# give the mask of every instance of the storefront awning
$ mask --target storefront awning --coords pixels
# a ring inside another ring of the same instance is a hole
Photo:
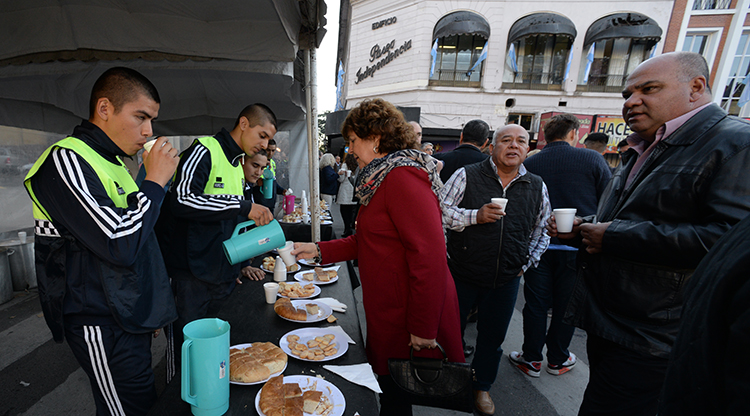
[[[540,34],[566,35],[574,39],[578,34],[572,21],[565,17],[554,13],[536,13],[524,17],[515,22],[512,26],[509,32],[509,44],[525,37]]]
[[[603,40],[617,38],[625,38],[652,39],[658,42],[661,38],[662,30],[654,20],[644,15],[636,13],[616,13],[597,20],[591,25],[587,31],[584,43],[586,45]]]
[[[433,39],[454,35],[478,35],[488,39],[490,35],[490,27],[488,22],[482,17],[475,13],[467,11],[457,11],[449,14],[440,19],[435,26],[433,33]]]

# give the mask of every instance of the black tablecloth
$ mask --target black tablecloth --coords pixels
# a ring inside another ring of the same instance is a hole
[[[287,241],[302,242],[312,242],[312,233],[310,224],[298,223],[288,223],[280,222],[284,234]],[[332,225],[328,224],[329,225],[321,225],[321,241],[328,241],[334,238]]]
[[[339,324],[356,343],[349,345],[348,350],[343,356],[331,361],[316,363],[301,361],[290,357],[284,375],[321,375],[340,389],[346,400],[344,415],[349,416],[357,412],[362,416],[377,415],[378,411],[375,393],[367,388],[352,383],[322,368],[323,364],[340,365],[358,364],[367,362],[349,274],[345,263],[339,263],[339,280],[333,284],[321,285],[321,297],[332,297],[348,305],[347,312],[343,313],[333,312],[338,321],[330,325],[327,321],[308,324],[293,323],[276,316],[272,305],[265,303],[262,283],[272,281],[272,274],[268,273],[265,281],[249,281],[243,278],[243,285],[238,285],[219,313],[219,317],[230,323],[230,345],[264,341],[270,341],[277,345],[283,335],[292,330],[308,327],[322,327]],[[164,390],[149,415],[191,415],[190,406],[180,398],[180,379],[174,379]],[[230,385],[230,407],[226,415],[257,415],[255,408],[255,398],[262,385],[246,386]],[[288,280],[293,280],[293,274],[289,274]]]

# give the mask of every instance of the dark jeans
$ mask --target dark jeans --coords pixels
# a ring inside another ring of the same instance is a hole
[[[476,380],[473,384],[475,390],[489,391],[496,378],[503,351],[501,347],[505,337],[513,312],[517,296],[520,277],[516,277],[507,283],[497,288],[488,288],[457,280],[455,282],[459,303],[462,334],[462,338],[465,330],[467,316],[474,305],[478,305],[477,322],[478,333],[475,353],[471,365],[475,372]]]
[[[547,360],[549,364],[559,365],[565,362],[569,356],[568,348],[574,332],[574,327],[561,323],[575,283],[576,273],[575,266],[577,251],[548,250],[542,256],[538,267],[527,270],[524,276],[524,287],[525,305],[523,309],[523,330],[524,334],[523,355],[527,361],[543,361],[542,350],[545,343],[547,347]],[[553,313],[549,329],[547,329],[547,312],[551,306]]]
[[[589,333],[587,340],[587,350],[589,361],[590,377],[578,416],[600,415],[615,416],[653,416],[657,414],[658,400],[666,374],[668,359],[643,354]]]

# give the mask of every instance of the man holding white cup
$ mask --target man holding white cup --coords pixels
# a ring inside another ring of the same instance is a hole
[[[476,305],[478,309],[476,352],[472,362],[476,377],[473,384],[476,408],[483,414],[494,414],[495,407],[488,392],[495,380],[502,355],[502,345],[514,309],[520,278],[528,268],[536,265],[550,240],[544,230],[550,211],[546,186],[540,177],[527,171],[523,164],[529,148],[529,134],[522,126],[508,125],[495,131],[491,147],[491,158],[457,169],[440,192],[444,226],[449,229],[447,236],[448,264],[455,281],[460,309],[462,332],[465,328],[468,313]],[[492,195],[499,198],[488,201]]]
[[[574,287],[577,249],[552,238],[548,249],[542,256],[538,266],[527,270],[524,276],[524,299],[523,317],[524,339],[521,352],[513,351],[508,354],[511,364],[530,377],[540,377],[543,358],[542,350],[546,344],[547,372],[553,375],[561,375],[571,370],[576,364],[576,356],[568,350],[574,331],[574,327],[563,323],[562,318]],[[527,159],[524,164],[528,170],[542,177],[549,190],[550,201],[559,231],[561,226],[567,225],[567,232],[571,231],[576,213],[582,216],[595,214],[599,197],[604,190],[611,177],[611,171],[599,153],[593,150],[575,147],[578,137],[579,121],[573,114],[559,114],[549,119],[543,128],[547,144],[539,153]],[[547,329],[548,308],[552,308],[552,319]]]

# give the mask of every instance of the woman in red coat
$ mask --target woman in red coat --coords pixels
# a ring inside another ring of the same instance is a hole
[[[458,303],[454,283],[448,268],[440,208],[436,193],[442,185],[436,167],[436,160],[417,150],[417,141],[414,131],[394,105],[381,99],[365,100],[349,112],[341,131],[349,144],[349,152],[356,158],[361,170],[357,178],[355,194],[362,204],[357,219],[356,234],[346,238],[317,244],[297,242],[294,253],[299,258],[315,258],[327,263],[358,259],[367,327],[367,355],[381,386],[381,415],[411,415],[411,404],[403,397],[389,375],[388,358],[409,359],[411,346],[416,350],[434,348],[437,342],[447,351],[449,362],[464,362],[460,331]],[[443,358],[439,351],[434,350],[422,355]]]

